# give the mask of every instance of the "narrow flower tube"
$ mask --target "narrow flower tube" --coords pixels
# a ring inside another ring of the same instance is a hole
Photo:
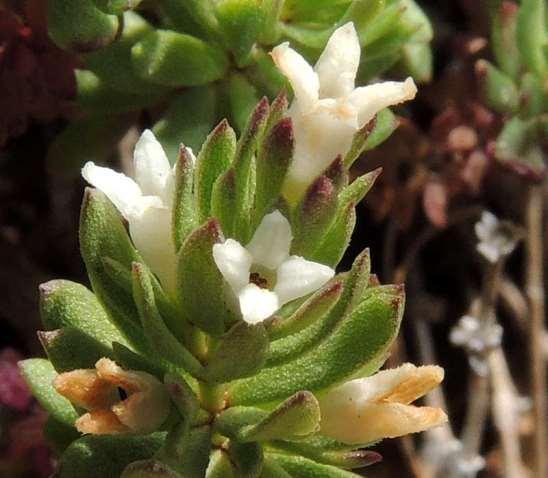
[[[444,373],[440,366],[427,366],[417,367],[413,364],[407,363],[397,368],[385,370],[367,378],[352,380],[332,390],[320,400],[321,416],[321,433],[344,443],[353,444],[365,444],[385,438],[392,438],[423,431],[447,422],[447,416],[441,409],[430,407],[418,407],[411,404],[441,383]]]
[[[134,179],[128,177],[111,169],[98,166],[91,162],[86,163],[82,170],[82,175],[89,183],[103,192],[112,202],[128,222],[130,236],[143,258],[167,290],[173,290],[175,286],[175,248],[172,237],[171,224],[174,182],[174,172],[162,147],[150,130],[145,130],[136,145],[134,153]]]
[[[408,78],[403,82],[386,82],[355,88],[355,80],[360,61],[360,44],[354,25],[350,22],[335,30],[313,69],[299,53],[289,47],[289,43],[283,43],[272,50],[271,55],[277,67],[291,83],[295,97],[288,114],[292,118],[295,138],[295,151],[284,189],[285,196],[293,203],[301,196],[309,184],[339,155],[344,156],[350,149],[354,135],[382,109],[413,99],[417,90],[412,78]]]
[[[80,433],[99,434],[149,433],[158,429],[167,418],[170,408],[169,396],[163,384],[150,374],[137,371],[125,371],[110,359],[102,358],[96,363],[95,370],[82,369],[63,373],[57,376],[53,384],[56,390],[75,405],[89,411],[76,420],[75,426]]]

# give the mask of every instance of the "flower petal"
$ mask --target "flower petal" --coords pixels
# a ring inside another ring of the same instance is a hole
[[[277,311],[280,306],[277,295],[273,292],[267,289],[263,289],[252,283],[250,283],[239,292],[238,297],[243,320],[251,324],[255,324],[261,322],[269,317]]]
[[[271,270],[275,270],[288,258],[292,239],[291,227],[287,219],[277,210],[269,214],[265,215],[255,232],[251,240],[246,247],[253,258],[253,262],[266,268]]]
[[[252,256],[240,243],[232,239],[227,239],[223,244],[214,244],[213,249],[213,257],[216,265],[226,281],[230,286],[234,294],[238,294],[239,291],[249,283],[249,278],[252,261]]]
[[[419,407],[397,403],[368,403],[360,407],[350,404],[345,408],[332,409],[325,400],[321,402],[321,433],[329,437],[348,444],[365,444],[377,441],[384,438],[393,438],[423,431],[441,425],[447,421],[447,416],[441,409],[430,407]]]
[[[274,291],[279,296],[280,305],[313,292],[318,289],[334,276],[335,271],[329,267],[321,264],[305,260],[304,258],[296,256],[291,256],[277,269],[277,282]]]
[[[135,147],[134,154],[134,158],[135,178],[141,189],[144,195],[158,196],[162,198],[166,206],[171,206],[172,197],[168,195],[167,186],[172,175],[172,169],[165,153],[161,145],[151,131],[147,129],[142,134]]]
[[[315,105],[318,99],[320,85],[318,75],[302,56],[294,50],[290,48],[288,42],[284,42],[273,49],[271,53],[274,62],[278,68],[288,79],[292,87],[301,112],[304,113],[309,112]]]
[[[132,216],[140,213],[141,207],[142,192],[137,183],[125,175],[108,168],[97,166],[92,162],[87,162],[82,169],[82,175],[87,182],[103,192],[127,220]]]
[[[381,110],[389,106],[395,105],[412,99],[416,96],[417,89],[413,79],[410,77],[403,82],[383,82],[355,89],[349,96],[349,100],[359,110],[359,126],[362,127],[367,123]]]
[[[483,211],[481,216],[481,220],[475,223],[475,233],[479,240],[483,241],[487,241],[491,239],[496,233],[497,229],[499,225],[499,221],[497,217],[493,214],[488,211]]]
[[[328,41],[323,52],[317,62],[314,69],[318,75],[320,83],[320,98],[334,98],[346,96],[353,91],[355,83],[355,79],[359,65],[360,57],[360,45],[358,36],[352,22],[349,22],[335,30]]]
[[[418,367],[410,363],[406,363],[396,368],[383,370],[368,377],[349,381],[330,391],[329,396],[331,400],[343,402],[348,401],[363,403],[367,401],[396,401],[407,404],[424,395],[437,386],[443,380],[444,372],[441,367],[431,365]]]
[[[140,214],[128,218],[130,235],[133,241],[135,246],[141,254],[145,262],[158,277],[166,290],[173,291],[175,288],[175,280],[176,260],[175,247],[172,240],[171,223],[171,211],[165,207],[158,207],[157,197],[146,197],[142,199],[150,199],[149,205],[143,208]]]

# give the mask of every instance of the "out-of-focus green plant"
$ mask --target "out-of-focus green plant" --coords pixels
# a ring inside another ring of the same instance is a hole
[[[181,145],[174,167],[151,130],[144,131],[134,151],[134,179],[89,161],[81,173],[95,188],[86,190],[80,217],[80,247],[93,291],[70,281],[51,281],[41,286],[41,313],[45,330],[38,334],[49,359],[24,360],[20,367],[32,391],[51,416],[45,432],[61,454],[57,478],[148,478],[284,478],[293,477],[358,478],[351,470],[378,461],[380,455],[364,448],[381,439],[422,431],[447,421],[442,409],[412,405],[442,381],[443,369],[433,365],[417,367],[411,364],[379,372],[398,333],[405,301],[403,285],[381,285],[371,271],[368,249],[357,256],[349,272],[334,273],[347,247],[356,221],[355,206],[370,190],[380,171],[372,171],[349,182],[349,169],[357,157],[392,132],[384,108],[412,99],[417,91],[413,81],[380,83],[356,89],[354,83],[360,57],[359,38],[351,22],[333,32],[315,72],[301,55],[282,43],[272,51],[277,65],[290,81],[296,96],[290,108],[283,93],[271,103],[265,98],[255,106],[239,137],[225,119],[205,139],[196,158],[190,149]]]
[[[534,181],[540,181],[544,177],[546,166],[544,158],[548,140],[548,56],[547,15],[545,0],[523,0],[519,6],[515,3],[508,1],[497,2],[493,8],[491,42],[496,65],[484,60],[479,60],[476,65],[476,70],[480,77],[485,102],[490,108],[504,116],[505,120],[504,125],[495,143],[494,154],[497,159],[520,174]]]
[[[311,62],[317,59],[331,33],[345,22],[354,21],[364,51],[358,76],[359,83],[365,83],[392,67],[422,83],[430,79],[432,67],[430,45],[433,30],[427,18],[414,0],[154,0],[148,1],[84,0],[49,0],[49,30],[51,38],[61,47],[81,53],[84,67],[76,71],[78,86],[77,102],[86,117],[87,126],[74,123],[65,134],[69,138],[78,137],[70,129],[96,131],[106,115],[121,115],[127,124],[129,113],[148,108],[158,120],[153,129],[171,157],[176,155],[179,141],[197,149],[217,121],[226,116],[240,132],[253,107],[263,95],[273,98],[286,84],[267,53],[273,45],[286,40],[299,48]],[[110,136],[111,144],[120,137],[119,129],[115,128],[103,138],[103,145]],[[93,159],[93,148],[82,152],[80,160]],[[69,142],[61,136],[62,145]]]

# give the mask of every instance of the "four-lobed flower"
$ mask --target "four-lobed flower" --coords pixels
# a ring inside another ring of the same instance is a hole
[[[501,221],[493,214],[488,211],[483,211],[481,218],[475,225],[475,232],[479,241],[476,247],[477,251],[488,261],[493,264],[497,263],[503,258],[509,255],[514,249],[517,243],[518,238],[515,229],[507,221]]]
[[[224,243],[213,245],[213,256],[216,264],[230,288],[232,294],[236,296],[243,319],[249,323],[258,323],[268,318],[286,303],[314,292],[334,276],[335,271],[327,266],[290,254],[290,250],[292,238],[291,227],[288,220],[277,210],[264,217],[251,240],[245,247],[233,239],[227,239]]]
[[[272,49],[271,55],[277,67],[287,78],[291,84],[295,97],[289,111],[293,124],[295,139],[295,150],[292,164],[288,173],[284,190],[286,197],[291,201],[297,200],[312,181],[339,155],[344,156],[350,149],[354,135],[380,111],[388,106],[395,105],[414,98],[417,90],[411,77],[402,82],[384,82],[362,87],[355,88],[355,80],[360,62],[360,42],[353,23],[349,22],[334,31],[314,68],[297,52],[289,47],[288,41]]]

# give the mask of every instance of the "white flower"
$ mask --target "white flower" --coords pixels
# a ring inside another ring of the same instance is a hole
[[[516,233],[511,228],[507,222],[499,221],[497,217],[488,211],[483,211],[481,218],[475,225],[475,231],[479,241],[476,247],[478,252],[482,254],[488,261],[494,264],[504,257],[510,254],[515,248],[517,241]]]
[[[414,98],[417,90],[411,77],[404,82],[386,82],[355,88],[355,80],[360,60],[360,44],[354,25],[350,22],[339,28],[333,34],[313,69],[301,55],[289,47],[287,42],[275,47],[271,54],[275,64],[291,83],[295,96],[289,111],[293,124],[295,139],[295,148],[293,162],[289,172],[284,193],[292,200],[298,198],[309,184],[340,154],[344,156],[350,148],[354,134],[372,119],[382,109]]]
[[[430,407],[418,407],[410,404],[434,388],[443,380],[444,372],[442,368],[437,366],[427,366],[417,367],[409,362],[397,368],[385,370],[366,378],[349,381],[327,393],[320,401],[321,415],[321,433],[344,443],[355,444],[365,444],[384,438],[391,438],[422,431],[442,424],[448,420],[442,409]]]
[[[269,317],[283,305],[295,299],[313,292],[325,284],[334,274],[334,270],[327,266],[306,260],[301,257],[289,255],[292,238],[290,223],[278,210],[264,217],[250,242],[245,247],[233,239],[228,239],[223,243],[213,245],[213,257],[217,266],[233,293],[237,298],[243,319],[249,323],[258,323]]]
[[[136,145],[134,153],[134,166],[135,180],[108,168],[96,166],[93,162],[86,163],[82,170],[82,175],[89,183],[103,192],[112,202],[128,222],[130,235],[136,247],[145,261],[159,278],[163,286],[169,290],[173,290],[175,279],[175,249],[172,238],[171,227],[171,215],[174,181],[174,172],[162,147],[150,130],[145,130]]]

